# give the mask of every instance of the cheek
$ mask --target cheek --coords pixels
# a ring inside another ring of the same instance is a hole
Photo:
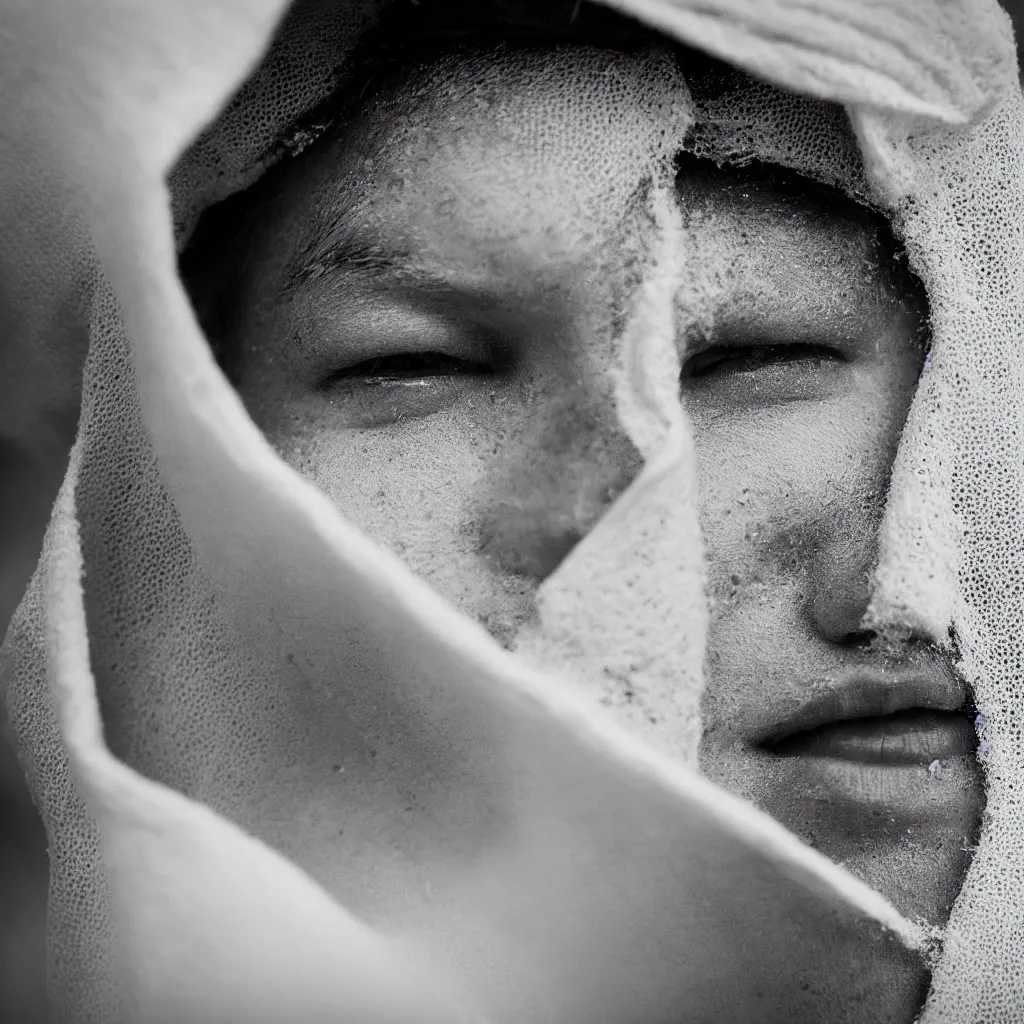
[[[692,415],[698,460],[701,522],[705,538],[712,598],[770,600],[774,589],[785,592],[784,584],[795,581],[841,520],[844,530],[859,534],[875,528],[900,427],[880,404],[872,405],[858,389],[851,389],[844,395],[817,402],[796,402],[751,412],[712,415],[695,409]]]
[[[482,476],[483,454],[489,441],[485,433],[458,414],[444,413],[425,419],[378,429],[360,430],[332,424],[327,417],[301,426],[292,435],[270,437],[283,458],[325,493],[345,517],[414,566],[416,571],[434,575],[466,546],[474,493]]]
[[[706,660],[705,727],[727,740],[734,730],[741,734],[751,713],[767,704],[802,700],[799,680],[820,679],[835,668],[835,652],[821,631],[820,600],[835,589],[838,596],[860,593],[853,585],[869,568],[904,410],[893,391],[876,388],[855,374],[826,399],[741,410],[691,408],[698,465],[701,525],[704,532],[711,611]],[[723,763],[743,776],[731,745]]]
[[[347,519],[400,558],[415,573],[459,609],[483,623],[500,640],[509,642],[522,621],[532,613],[533,589],[498,572],[481,555],[481,496],[490,490],[495,452],[508,432],[512,410],[491,406],[487,417],[473,407],[453,408],[429,417],[379,429],[358,430],[339,426],[322,415],[293,423],[288,431],[268,434],[268,438],[286,462],[316,485]]]

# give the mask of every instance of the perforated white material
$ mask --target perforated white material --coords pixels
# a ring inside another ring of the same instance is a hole
[[[292,128],[341,82],[347,57],[380,8],[380,0],[352,0],[343,4],[332,0],[303,0],[289,8],[264,59],[212,125],[195,140],[175,166],[170,177],[178,234],[187,236],[199,211],[253,182],[282,154],[301,148],[305,138]]]
[[[78,4],[0,2],[0,66],[11,67],[16,99],[0,117],[0,201],[18,203],[39,165],[62,167],[74,214],[90,224],[103,276],[94,296],[80,435],[38,572],[3,648],[3,672],[18,749],[47,826],[51,852],[51,979],[57,1021],[463,1020],[642,1021],[815,1021],[816,993],[780,985],[797,961],[825,987],[886,1019],[886,978],[895,992],[928,938],[881,898],[771,821],[630,736],[545,671],[587,689],[587,668],[633,642],[630,621],[687,678],[684,718],[698,701],[703,632],[692,466],[684,420],[658,383],[679,373],[666,341],[679,274],[678,223],[657,205],[655,242],[626,334],[619,411],[649,465],[542,595],[540,629],[517,661],[366,539],[270,450],[215,365],[176,277],[174,247],[203,208],[244,186],[297,145],[291,126],[337,84],[339,69],[377,4],[302,0],[287,17],[267,60],[170,173],[173,217],[161,183],[168,163],[248,73],[281,5],[182,0],[164,21],[110,0]],[[1017,510],[1024,504],[1022,323],[1024,307],[1024,119],[1009,25],[993,0],[875,3],[852,0],[615,0],[614,6],[811,99],[755,84],[691,105],[666,85],[665,137],[645,140],[655,178],[694,117],[690,148],[725,162],[767,157],[887,207],[929,294],[934,344],[895,466],[871,616],[879,629],[919,626],[951,639],[984,711],[988,807],[980,847],[950,921],[923,1021],[941,1024],[1024,1021],[1024,646],[1024,566]],[[320,793],[334,793],[343,829],[326,822],[317,849],[298,849],[288,822]],[[596,576],[607,594],[628,578],[642,596],[627,617],[587,592]],[[814,134],[800,128],[819,99],[847,103],[861,153],[825,106]],[[668,636],[666,612],[691,601],[683,638]],[[616,186],[617,153],[581,154]],[[647,530],[665,555],[638,565]],[[334,899],[290,862],[312,865]],[[14,301],[40,301],[27,285]],[[665,684],[656,658],[650,685]]]
[[[1024,1006],[1024,912],[1018,896],[1024,882],[1024,860],[1020,844],[1024,742],[1020,714],[1024,692],[1024,651],[1019,641],[1024,612],[1020,547],[1012,538],[1024,493],[1024,462],[1021,458],[1024,315],[1024,191],[1016,185],[1024,175],[1024,103],[1013,89],[981,124],[963,132],[920,131],[886,124],[865,115],[859,127],[884,188],[888,184],[898,226],[928,291],[932,312],[934,351],[908,422],[896,472],[875,605],[878,616],[905,620],[905,609],[927,608],[946,614],[936,594],[952,594],[952,624],[964,668],[985,718],[981,733],[987,788],[986,820],[980,843],[947,929],[945,955],[936,973],[925,1022],[1016,1019]],[[925,549],[939,555],[925,562]]]

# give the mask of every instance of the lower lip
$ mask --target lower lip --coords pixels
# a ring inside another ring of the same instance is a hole
[[[905,843],[911,834],[925,842],[946,842],[951,835],[969,843],[984,801],[980,761],[976,758],[977,738],[972,723],[966,716],[937,712],[906,712],[833,724],[790,737],[776,745],[760,747],[759,780],[750,796],[762,807],[799,834],[810,837],[831,855],[846,857],[851,850],[887,849],[892,842]]]
[[[879,717],[848,720],[834,723],[788,737],[772,745],[769,749],[778,756],[837,760],[861,765],[890,766],[925,766],[950,759],[973,755],[977,747],[977,737],[971,721],[964,715],[915,709]]]

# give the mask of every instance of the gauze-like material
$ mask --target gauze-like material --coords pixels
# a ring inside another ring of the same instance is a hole
[[[0,194],[8,205],[58,177],[69,217],[86,226],[104,278],[94,295],[80,434],[37,575],[4,647],[6,686],[18,748],[48,828],[52,856],[51,967],[57,1020],[674,1020],[815,1020],[814,995],[787,991],[795,961],[856,1002],[872,964],[909,964],[925,938],[881,898],[767,818],[616,728],[574,687],[597,658],[579,637],[609,621],[586,604],[588,574],[665,594],[664,560],[636,568],[634,522],[685,524],[666,564],[683,595],[700,593],[700,560],[692,507],[664,514],[665,494],[693,495],[692,465],[683,417],[664,403],[665,340],[675,266],[671,216],[660,217],[662,256],[653,260],[628,334],[619,415],[644,442],[647,467],[595,531],[608,546],[594,565],[585,541],[546,585],[531,667],[506,653],[370,542],[269,449],[215,365],[175,274],[174,224],[183,237],[200,208],[246,184],[297,140],[289,126],[336,82],[337,65],[368,17],[368,5],[299,4],[266,65],[174,170],[174,220],[161,178],[256,62],[280,3],[7,3],[0,52],[14,98],[0,118]],[[917,3],[618,0],[615,6],[781,85],[851,106],[872,198],[891,210],[932,303],[934,347],[897,461],[872,614],[882,627],[921,626],[954,637],[985,712],[990,807],[978,854],[950,922],[926,1021],[1015,1020],[1024,956],[1019,794],[1022,741],[1014,712],[1021,673],[1018,535],[1012,527],[1020,499],[1017,311],[1022,307],[1020,105],[1010,29],[993,2]],[[321,851],[342,906],[288,862],[288,813],[316,787],[335,787],[353,838]],[[118,730],[129,709],[169,698],[182,709],[177,735]],[[847,182],[855,163],[811,140],[782,163]],[[691,707],[699,696],[703,613],[695,602],[683,646]],[[192,751],[188,778],[175,775],[165,753],[174,745]],[[754,125],[729,159],[772,144]],[[217,746],[194,747],[197,721],[218,723]],[[276,816],[283,824],[271,847],[252,837]]]
[[[879,622],[906,622],[918,608],[928,617],[947,611],[931,595],[953,593],[952,635],[982,716],[981,753],[986,775],[987,804],[982,838],[946,931],[945,954],[936,972],[924,1022],[1014,1019],[1024,1006],[1024,914],[1018,896],[1024,886],[1024,858],[1018,837],[1024,824],[1021,784],[1024,770],[1024,649],[1021,644],[1022,578],[1021,546],[1012,540],[1024,498],[1024,461],[1021,457],[1024,314],[1024,190],[1017,184],[1024,179],[1024,105],[1016,88],[1005,94],[981,124],[954,134],[889,123],[863,111],[856,125],[880,190],[886,190],[901,233],[928,292],[932,313],[933,349],[905,430],[896,466],[872,613]]]

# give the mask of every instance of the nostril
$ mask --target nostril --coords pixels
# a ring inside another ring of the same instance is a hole
[[[855,649],[860,649],[870,647],[877,639],[877,635],[875,631],[871,630],[857,630],[849,633],[839,641],[839,645],[846,648]]]

